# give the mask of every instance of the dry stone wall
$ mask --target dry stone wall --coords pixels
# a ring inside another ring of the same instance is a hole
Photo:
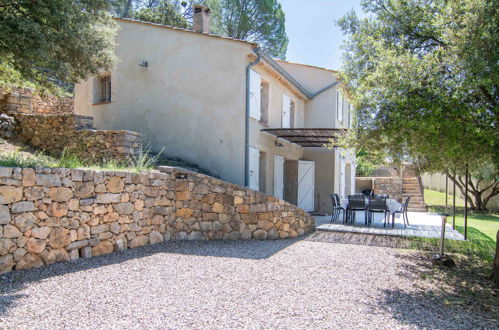
[[[52,95],[42,95],[26,88],[19,88],[8,90],[0,88],[0,113],[11,115],[19,113],[34,114],[68,114],[74,112],[74,106],[73,99],[69,97],[59,97]]]
[[[385,177],[377,177],[373,179],[373,189],[376,194],[389,194],[390,198],[395,199],[400,202],[402,201],[402,178],[389,177],[383,178]]]
[[[46,265],[58,262],[90,257],[169,240],[222,240],[275,239],[300,236],[308,232],[314,227],[314,220],[308,213],[282,200],[204,175],[176,168],[162,167],[157,171],[141,173],[83,170],[74,169],[16,168],[0,168],[0,273]]]
[[[15,116],[17,123],[17,135],[23,143],[29,144],[36,148],[53,155],[59,155],[65,148],[84,159],[102,160],[106,159],[121,160],[125,160],[131,155],[139,153],[142,145],[141,134],[132,131],[122,130],[97,130],[93,129],[92,117],[71,114],[61,115],[41,115],[17,114]]]

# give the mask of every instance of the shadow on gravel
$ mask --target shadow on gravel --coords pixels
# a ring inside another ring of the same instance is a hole
[[[69,273],[78,272],[125,262],[132,259],[141,258],[164,253],[186,255],[257,260],[266,259],[304,238],[300,238],[259,241],[255,240],[243,241],[171,241],[113,253],[107,255],[78,260],[74,262],[66,262],[58,263],[44,267],[10,272],[0,276],[0,316],[6,313],[10,306],[14,305],[16,300],[23,296],[15,293],[31,282],[36,282],[44,279]]]
[[[397,257],[403,260],[402,267],[397,276],[405,277],[414,283],[413,289],[405,291],[393,289],[383,291],[378,304],[379,308],[390,311],[394,318],[406,324],[420,328],[449,328],[458,329],[481,328],[498,328],[499,320],[499,291],[491,280],[489,267],[475,258],[463,257],[459,259],[456,255],[457,267],[452,269],[436,267],[431,264],[429,253],[419,253],[417,254],[399,254]]]

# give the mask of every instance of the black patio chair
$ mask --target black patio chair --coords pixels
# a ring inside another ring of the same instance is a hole
[[[338,194],[330,194],[331,199],[332,201],[333,209],[331,219],[331,224],[334,220],[334,222],[338,221],[339,217],[341,212],[343,212],[343,223],[345,220],[345,209],[341,206],[341,202]]]
[[[369,189],[364,189],[366,190],[362,190],[362,194],[367,197],[372,196],[373,192],[373,191]]]
[[[386,198],[381,196],[370,196],[369,199],[367,208],[368,210],[368,223],[370,224],[372,221],[375,212],[376,213],[383,213],[384,215],[384,227],[386,227],[387,219],[387,214],[389,214],[389,212],[386,201]]]
[[[408,196],[405,202],[402,204],[400,209],[393,212],[392,217],[392,227],[394,227],[395,217],[395,213],[399,213],[403,215],[402,216],[404,223],[404,227],[406,227],[406,223],[408,226],[409,224],[407,213],[408,206],[410,199],[411,196]]]
[[[349,218],[351,220],[349,221],[353,224],[355,223],[356,213],[358,211],[364,211],[366,226],[367,224],[367,206],[365,200],[365,196],[362,194],[358,195],[348,195],[347,223]]]

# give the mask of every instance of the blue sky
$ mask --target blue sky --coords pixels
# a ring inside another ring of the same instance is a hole
[[[301,63],[334,69],[341,69],[341,51],[340,46],[344,37],[339,27],[335,25],[335,20],[341,17],[353,8],[358,14],[360,11],[360,0],[281,0],[280,2],[285,13],[286,21],[286,30],[289,40],[286,58],[288,61]]]

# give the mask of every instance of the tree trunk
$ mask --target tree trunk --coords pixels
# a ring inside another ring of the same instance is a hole
[[[468,203],[470,210],[483,211],[487,211],[487,205],[491,198],[498,194],[499,194],[499,181],[494,181],[485,189],[480,189],[479,185],[479,181],[475,185],[471,179],[470,179],[468,183]],[[456,185],[461,192],[464,199],[465,191],[465,183],[463,177],[449,173],[449,179],[457,184]]]
[[[499,286],[499,229],[496,235],[496,251],[494,261],[493,270],[493,274],[494,280]]]

